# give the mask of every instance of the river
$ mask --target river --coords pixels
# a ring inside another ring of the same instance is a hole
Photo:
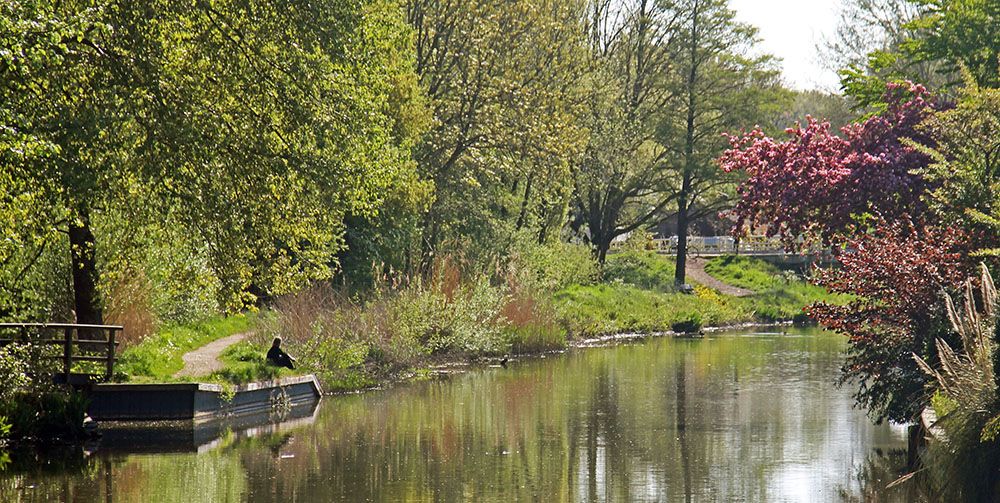
[[[853,403],[851,387],[835,385],[847,345],[843,337],[814,330],[787,327],[787,333],[728,332],[695,339],[649,338],[610,347],[578,348],[565,353],[511,362],[507,367],[484,367],[394,386],[387,390],[324,398],[318,408],[276,424],[244,429],[238,425],[207,433],[162,431],[154,435],[28,455],[15,453],[0,477],[0,501],[114,501],[118,502],[317,501],[864,501],[877,496],[889,501],[909,501],[906,485],[886,492],[882,488],[904,472],[906,435],[904,426],[873,424]]]

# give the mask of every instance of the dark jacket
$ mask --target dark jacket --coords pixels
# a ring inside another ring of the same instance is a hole
[[[279,347],[272,346],[267,353],[266,359],[269,364],[275,365],[281,367],[285,367],[289,369],[294,369],[293,359]]]

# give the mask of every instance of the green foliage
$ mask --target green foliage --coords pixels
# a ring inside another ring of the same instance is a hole
[[[728,284],[754,291],[755,294],[745,299],[760,319],[765,321],[794,320],[800,323],[806,322],[807,318],[803,312],[803,308],[818,302],[837,304],[849,302],[849,296],[831,294],[821,287],[810,284],[791,271],[783,271],[768,263],[751,257],[729,255],[711,259],[706,263],[705,270],[708,274]]]
[[[291,291],[336,270],[336,253],[344,249],[344,218],[374,216],[387,200],[407,199],[398,189],[416,178],[410,151],[428,118],[413,68],[412,40],[398,3],[386,0],[270,3],[216,2],[185,5],[164,1],[135,5],[19,0],[2,5],[0,72],[0,236],[0,278],[14,270],[13,293],[0,291],[0,316],[21,315],[31,300],[19,292],[44,291],[21,279],[20,264],[31,264],[40,251],[65,246],[58,230],[81,229],[81,237],[70,250],[87,277],[102,278],[104,303],[87,283],[76,281],[79,316],[120,301],[122,280],[138,273],[151,283],[150,309],[164,322],[185,322],[221,307],[231,310],[268,296]],[[84,260],[96,250],[101,256],[97,264]],[[70,269],[64,264],[62,285]]]
[[[0,347],[0,381],[3,385],[0,389],[0,403],[12,401],[17,393],[23,390],[32,383],[28,373],[32,370],[30,363],[32,359],[27,348],[19,344],[10,344]]]
[[[672,292],[676,290],[674,280],[675,271],[673,262],[667,258],[650,251],[642,251],[629,250],[609,255],[603,268],[603,279],[608,282],[619,282],[649,290],[654,290],[664,292]]]
[[[433,0],[406,0],[405,9],[416,36],[416,66],[433,112],[433,124],[414,152],[421,175],[434,182],[434,199],[423,221],[421,250],[425,263],[434,255],[459,252],[474,262],[485,264],[506,256],[519,232],[527,230],[538,237],[557,236],[563,223],[571,178],[571,163],[582,147],[583,131],[577,120],[579,76],[584,72],[584,34],[580,28],[583,2],[548,2],[537,0],[501,3],[490,0],[440,2]]]
[[[116,379],[135,381],[172,381],[174,375],[183,368],[183,354],[218,339],[250,330],[256,319],[256,314],[249,313],[225,317],[217,317],[191,324],[167,327],[136,345],[126,348],[122,353],[116,367]]]
[[[16,394],[14,399],[0,403],[0,417],[5,417],[9,425],[9,438],[22,439],[53,439],[76,440],[84,437],[83,421],[89,401],[83,393],[71,392],[41,391],[43,392],[21,392]]]
[[[598,265],[588,247],[582,245],[558,242],[539,244],[529,242],[520,244],[519,249],[511,264],[522,288],[526,288],[541,292],[553,292],[573,284],[586,285],[594,282],[598,275]]]
[[[12,425],[8,421],[6,416],[0,416],[0,446],[2,446],[4,442],[10,435],[12,429]],[[3,471],[4,463],[0,458],[0,471]]]
[[[909,23],[909,28],[918,35],[903,43],[902,50],[912,61],[940,61],[944,63],[939,71],[956,76],[960,67],[968,69],[978,85],[986,87],[1000,87],[1000,7],[995,0],[912,0],[923,8],[921,15]]]
[[[965,88],[960,91],[957,105],[953,108],[933,115],[922,126],[924,131],[935,139],[935,148],[919,147],[934,160],[924,171],[924,176],[936,186],[930,197],[931,207],[945,223],[961,228],[966,228],[994,238],[985,240],[987,248],[979,251],[980,255],[1000,255],[1000,211],[1000,160],[997,155],[1000,148],[1000,89],[979,87],[968,77]]]

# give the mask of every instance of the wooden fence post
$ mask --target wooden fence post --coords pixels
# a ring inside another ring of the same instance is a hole
[[[69,376],[71,371],[72,357],[72,328],[66,327],[64,331],[65,338],[63,342],[64,349],[63,354],[63,370],[68,384],[69,380]]]
[[[108,331],[107,356],[106,367],[106,381],[112,380],[115,355],[115,342],[117,329],[111,327]]]

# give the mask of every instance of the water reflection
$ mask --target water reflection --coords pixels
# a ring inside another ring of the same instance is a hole
[[[910,501],[917,498],[905,489],[887,492],[881,489],[904,472],[906,436],[903,428],[872,425],[861,411],[853,410],[849,390],[834,386],[845,345],[838,336],[804,332],[793,335],[733,335],[693,339],[651,339],[626,346],[586,349],[555,357],[514,363],[507,369],[484,369],[439,380],[408,384],[382,392],[326,398],[313,422],[250,436],[230,435],[200,451],[129,455],[105,445],[76,469],[48,475],[36,460],[0,475],[0,501],[464,501],[469,500],[642,501]]]

